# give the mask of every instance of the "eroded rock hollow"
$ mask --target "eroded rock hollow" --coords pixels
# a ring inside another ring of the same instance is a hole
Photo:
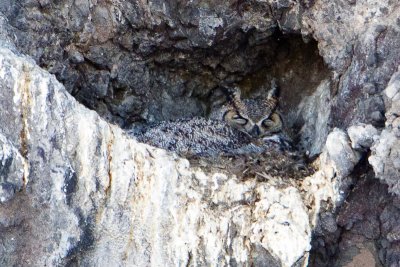
[[[177,265],[196,266],[393,266],[400,265],[399,191],[400,163],[399,125],[400,103],[400,5],[394,1],[179,1],[103,1],[81,0],[67,1],[26,0],[0,2],[0,179],[0,266],[173,266]],[[243,101],[266,97],[274,80],[280,91],[277,110],[282,118],[286,144],[291,148],[274,150],[269,146],[236,146],[230,127],[213,117],[222,97],[232,89],[239,91]],[[154,127],[176,135],[176,142],[155,147],[142,143],[131,127]]]

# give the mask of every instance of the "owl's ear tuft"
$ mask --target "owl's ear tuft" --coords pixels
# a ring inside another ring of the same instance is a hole
[[[232,104],[238,109],[241,110],[242,106],[241,96],[241,92],[239,88],[237,87],[231,87],[227,89],[226,89],[225,93],[226,91],[227,100]]]

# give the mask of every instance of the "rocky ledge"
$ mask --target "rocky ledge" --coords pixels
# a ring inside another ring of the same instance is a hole
[[[191,1],[186,5],[178,1],[69,1],[3,1],[0,5],[0,259],[0,266],[222,266],[400,266],[400,186],[400,136],[399,131],[400,97],[400,34],[399,5],[393,1],[229,1],[222,3],[207,1]],[[204,115],[209,95],[221,85],[235,83],[248,94],[256,92],[275,75],[281,82],[284,101],[281,108],[290,127],[298,133],[298,149],[306,154],[313,171],[295,179],[276,171],[263,159],[261,170],[246,176],[203,163],[195,165],[173,153],[138,142],[120,127],[141,120],[147,122]]]

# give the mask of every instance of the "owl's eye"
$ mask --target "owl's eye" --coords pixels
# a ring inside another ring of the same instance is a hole
[[[276,133],[281,131],[282,129],[282,120],[279,114],[277,113],[273,113],[269,118],[265,118],[261,123],[261,125],[264,129],[264,131],[266,131],[269,133]]]
[[[262,122],[262,126],[266,127],[267,128],[273,125],[274,123],[271,119],[267,118],[268,119],[264,119]]]
[[[232,120],[236,123],[240,125],[245,125],[248,121],[248,120],[237,114],[233,116],[232,115]]]

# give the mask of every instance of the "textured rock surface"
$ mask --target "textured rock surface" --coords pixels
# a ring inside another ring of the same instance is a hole
[[[0,206],[1,255],[0,262],[2,266],[19,265],[67,265],[71,264],[105,266],[127,265],[140,266],[184,265],[249,264],[253,262],[269,262],[274,265],[289,266],[306,262],[310,248],[311,230],[308,210],[303,203],[302,195],[296,186],[282,178],[271,176],[267,182],[259,182],[255,179],[243,181],[222,173],[206,174],[199,170],[190,169],[187,160],[176,158],[173,154],[141,144],[126,137],[122,130],[105,122],[96,114],[77,103],[51,75],[37,67],[28,57],[14,55],[9,49],[1,48],[0,53],[1,110],[2,154],[2,202],[8,200]],[[6,183],[11,183],[17,193],[8,197],[4,192]]]
[[[277,77],[282,87],[282,96],[287,100],[282,105],[288,117],[289,125],[302,129],[300,139],[312,156],[320,153],[328,133],[334,127],[345,128],[355,123],[361,122],[383,127],[385,108],[381,93],[400,62],[398,4],[392,0],[378,1],[240,1],[234,0],[218,2],[212,1],[92,1],[86,0],[57,2],[24,0],[18,2],[7,0],[0,3],[0,10],[10,24],[12,37],[21,51],[32,56],[38,64],[54,74],[78,100],[107,118],[122,125],[138,120],[155,121],[203,115],[207,109],[209,93],[223,84],[238,83],[244,92],[254,92],[268,84],[273,75]],[[328,85],[315,96],[319,104],[298,113],[298,107],[304,97],[312,94],[328,80]],[[301,36],[305,40],[315,39],[318,43],[318,50],[315,42],[303,43]],[[322,56],[332,73],[326,69],[318,53]],[[319,116],[317,128],[313,124]]]
[[[334,221],[335,227],[326,227],[333,224],[323,219],[327,215],[321,214],[320,224],[315,229],[312,243],[313,247],[312,256],[308,265],[315,266],[364,266],[360,263],[365,263],[365,266],[397,266],[400,259],[400,252],[397,238],[399,234],[398,222],[400,211],[399,200],[399,196],[394,196],[389,194],[386,185],[380,184],[378,180],[374,178],[373,170],[369,170],[366,175],[353,177],[359,179],[353,190],[339,211],[330,218]]]
[[[0,203],[5,202],[13,198],[13,197],[16,192],[21,190],[23,185],[27,183],[26,178],[28,178],[24,176],[24,170],[26,163],[24,159],[16,148],[7,140],[5,136],[0,135],[0,148],[1,146],[0,155]]]
[[[378,130],[374,127],[372,125],[360,124],[359,125],[355,125],[348,128],[348,133],[351,140],[351,145],[353,149],[361,150],[369,149],[372,145],[374,141],[374,137],[378,134]]]
[[[357,152],[353,151],[350,145],[350,141],[348,136],[344,132],[340,130],[335,128],[329,135],[326,142],[326,146],[328,157],[332,162],[335,170],[338,176],[342,177],[346,177],[353,171],[354,167],[359,161],[360,157]]]
[[[388,85],[384,92],[387,97],[388,107],[389,107],[386,113],[386,126],[372,148],[372,155],[369,160],[377,176],[389,185],[390,190],[400,196],[400,183],[399,179],[400,175],[400,66],[398,71],[394,73],[390,80]]]
[[[6,1],[0,2],[0,9],[11,25],[15,42],[20,51],[33,57],[39,65],[55,75],[78,100],[104,117],[121,125],[127,126],[134,121],[152,122],[206,115],[210,103],[209,97],[215,89],[235,83],[247,93],[260,91],[260,88],[268,88],[272,77],[277,77],[282,88],[282,95],[286,100],[282,107],[291,114],[290,119],[299,128],[317,113],[315,107],[306,113],[298,114],[296,107],[301,101],[295,94],[310,95],[320,84],[321,80],[328,79],[330,75],[318,53],[315,41],[304,44],[300,35],[291,37],[281,33],[300,33],[305,7],[293,1],[225,1],[221,2],[209,1],[115,1],[111,2],[82,0],[78,1],[50,2],[44,5],[37,1],[25,0],[20,2]],[[322,128],[321,138],[313,150],[314,154],[320,153],[328,130]],[[310,142],[303,142],[309,147]],[[325,98],[320,104],[326,103]]]
[[[364,263],[388,266],[400,265],[399,226],[399,125],[400,5],[393,0],[337,1],[152,1],[59,1],[7,0],[0,3],[0,237],[0,265],[97,265],[102,266],[125,265],[178,265],[201,266],[207,265],[302,266],[309,262],[310,266],[350,266]],[[212,96],[221,86],[235,84],[246,94],[261,94],[272,77],[277,77],[282,89],[281,109],[302,150],[314,158],[316,173],[301,180],[261,173],[262,179],[243,179],[228,172],[208,172],[189,166],[188,162],[169,153],[136,142],[125,135],[121,129],[108,123],[76,102],[70,94],[108,120],[125,126],[135,121],[149,122],[205,115]]]

